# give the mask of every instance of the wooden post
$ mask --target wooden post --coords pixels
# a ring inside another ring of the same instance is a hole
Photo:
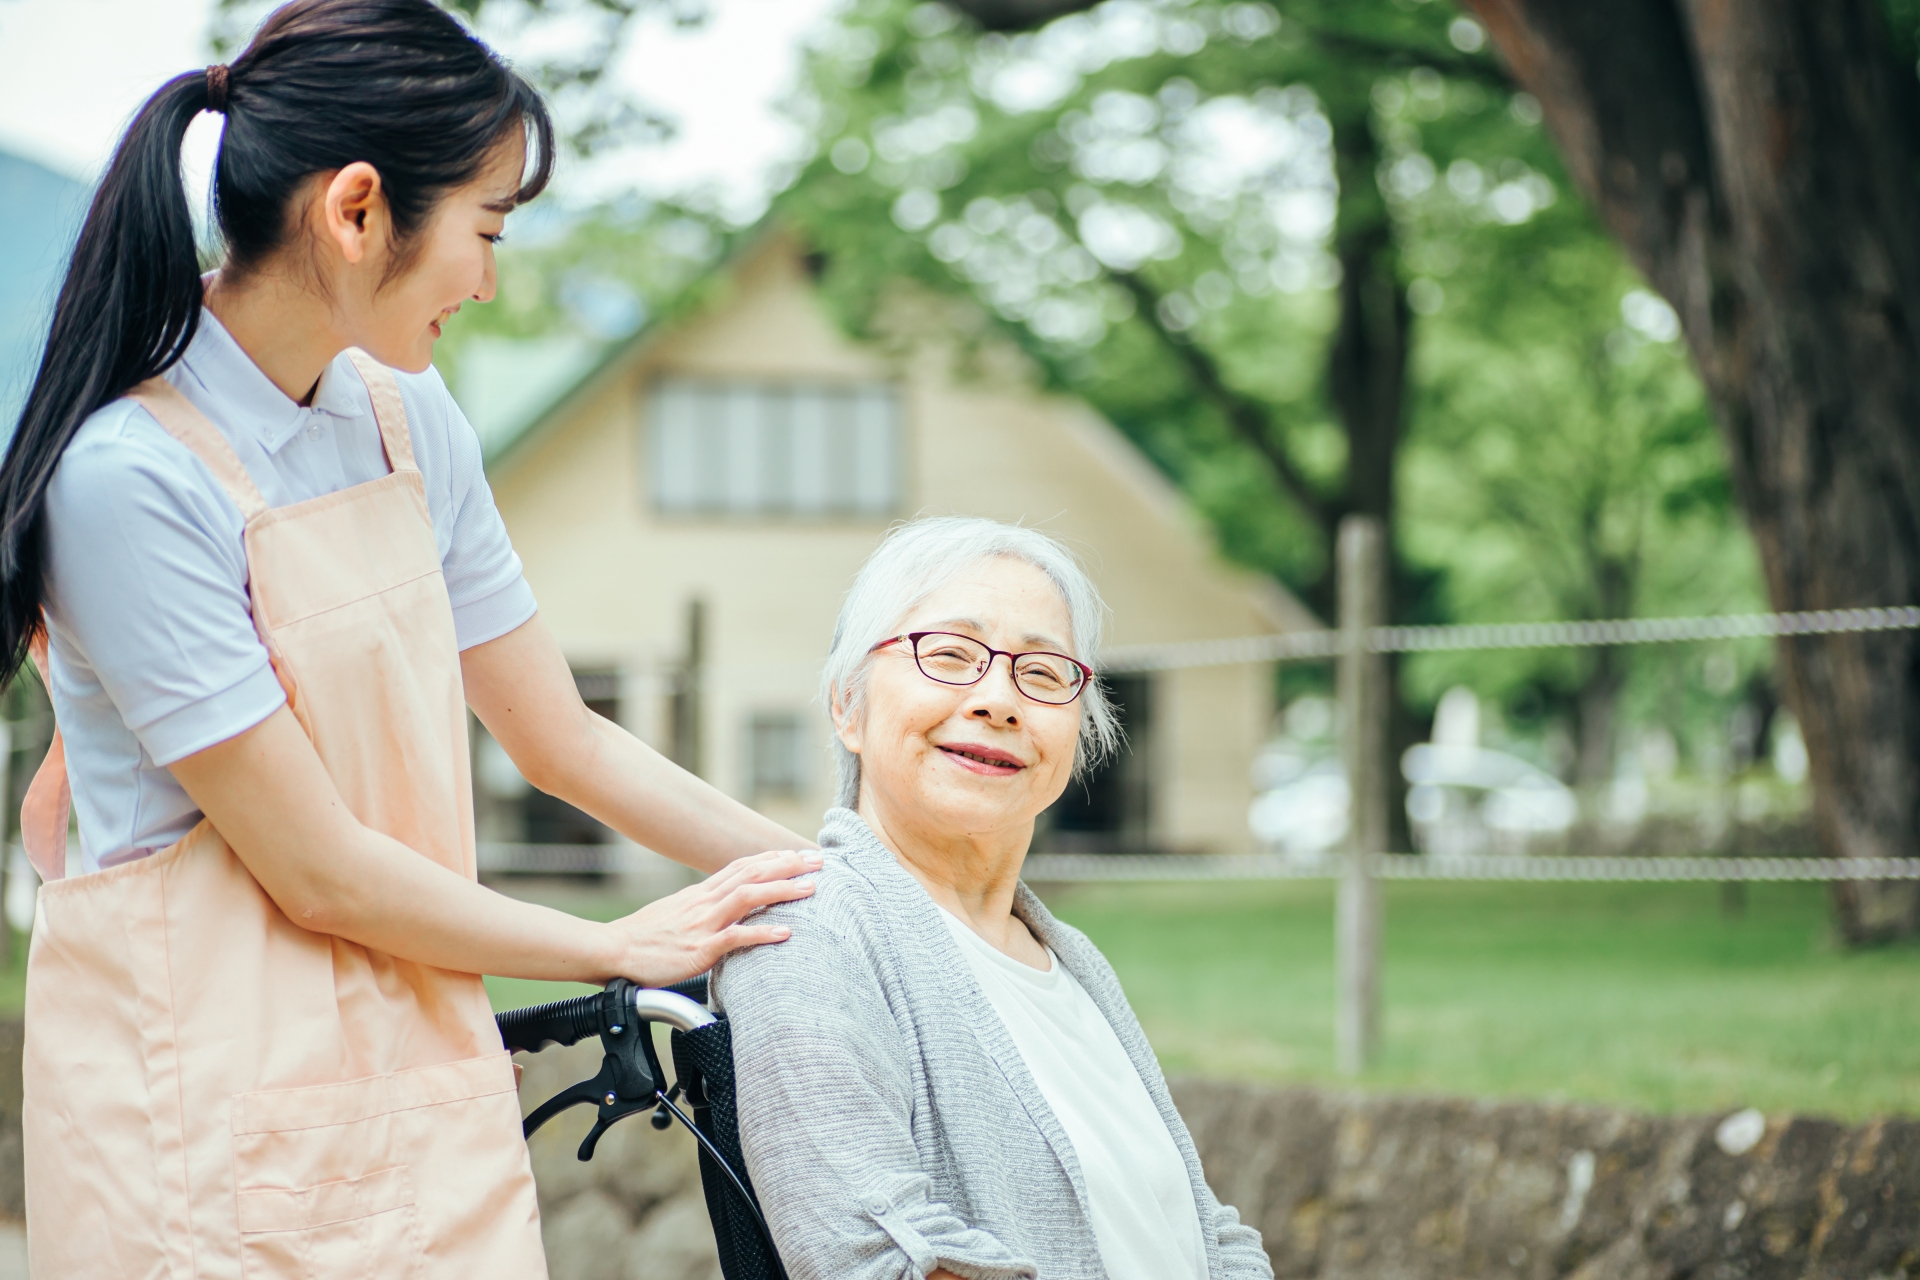
[[[703,777],[704,691],[708,643],[707,607],[704,599],[696,597],[687,604],[684,656],[671,706],[671,758],[685,770]]]
[[[1368,868],[1369,858],[1387,851],[1389,806],[1391,794],[1385,656],[1365,649],[1366,631],[1384,624],[1387,615],[1385,534],[1381,520],[1365,516],[1347,516],[1340,524],[1337,548],[1338,599],[1343,645],[1338,674],[1343,762],[1350,790],[1350,819],[1336,902],[1336,1063],[1341,1075],[1357,1075],[1373,1058],[1379,1035],[1379,958],[1381,935],[1380,887]]]

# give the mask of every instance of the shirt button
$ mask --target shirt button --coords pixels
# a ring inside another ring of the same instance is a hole
[[[867,1199],[866,1208],[872,1215],[879,1216],[886,1214],[890,1209],[890,1204],[884,1197],[874,1196]]]

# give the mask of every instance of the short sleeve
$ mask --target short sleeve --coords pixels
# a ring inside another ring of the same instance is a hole
[[[286,701],[251,618],[241,515],[196,457],[163,432],[144,410],[124,402],[106,408],[83,428],[54,471],[47,496],[48,608],[56,645],[87,665],[147,754],[164,766],[254,727]]]
[[[485,475],[483,454],[478,437],[435,370],[430,369],[417,380],[445,416],[448,455],[449,544],[443,556],[443,571],[452,607],[459,647],[464,650],[505,635],[530,619],[536,611],[535,599],[497,508]]]

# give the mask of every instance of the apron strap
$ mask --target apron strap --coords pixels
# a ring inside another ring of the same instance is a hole
[[[201,460],[249,523],[269,506],[225,437],[177,388],[158,376],[137,386],[127,395],[147,411],[172,436]],[[49,748],[22,801],[21,818],[22,843],[30,861],[44,883],[64,879],[71,798],[63,738],[57,723]],[[50,664],[45,624],[30,643],[30,654],[43,682],[50,690]]]
[[[64,879],[71,798],[62,735],[56,725],[50,746],[23,799],[21,813],[22,842],[29,860],[44,883]],[[30,643],[30,654],[44,685],[51,685],[47,634],[43,626]]]
[[[156,376],[128,393],[171,435],[203,461],[249,523],[269,506],[225,437],[176,387]],[[29,859],[44,883],[64,879],[71,799],[63,736],[56,725],[50,746],[23,799],[21,813],[22,842]],[[393,373],[358,348],[346,352],[366,383],[390,467],[395,471],[417,471],[405,410]],[[51,688],[47,633],[43,626],[30,645],[30,654],[44,684]]]
[[[209,469],[248,522],[267,510],[268,505],[226,438],[178,389],[163,379],[155,377],[134,388],[128,396],[146,409],[167,432],[196,455]]]
[[[411,443],[407,417],[397,381],[392,371],[361,349],[349,348],[345,353],[361,376],[369,392],[376,422],[382,438],[390,468],[396,472],[418,470]]]

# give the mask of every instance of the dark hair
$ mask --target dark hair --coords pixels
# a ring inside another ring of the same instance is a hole
[[[230,263],[244,270],[282,247],[295,225],[288,206],[304,179],[363,160],[379,171],[392,226],[402,250],[447,192],[475,180],[514,130],[525,130],[536,163],[516,196],[523,203],[544,189],[553,165],[553,127],[537,91],[431,0],[294,0],[271,15],[226,75],[226,126],[215,170],[215,211]],[[95,411],[177,362],[196,333],[202,299],[200,267],[180,162],[181,145],[192,119],[210,107],[209,74],[198,70],[169,80],[145,103],[125,133],[95,193],[55,306],[40,367],[0,469],[0,678],[12,679],[41,625],[45,583],[45,496],[52,474],[79,426]]]

